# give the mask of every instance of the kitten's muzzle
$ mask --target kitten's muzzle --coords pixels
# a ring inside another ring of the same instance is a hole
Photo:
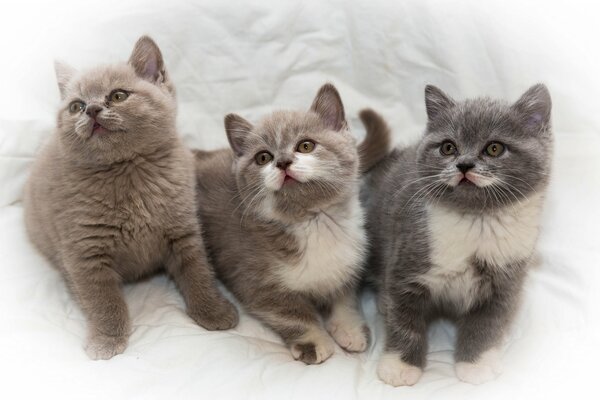
[[[97,115],[103,110],[103,107],[99,105],[93,104],[86,106],[86,114],[91,118],[95,120]]]
[[[287,171],[285,170],[292,164],[292,160],[288,159],[280,159],[282,160],[278,160],[275,166],[283,171]]]
[[[471,169],[475,167],[476,166],[472,163],[460,163],[456,165],[457,169],[463,173],[464,174],[465,174]]]

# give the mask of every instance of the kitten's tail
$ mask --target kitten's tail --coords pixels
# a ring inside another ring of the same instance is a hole
[[[366,138],[358,145],[358,150],[360,162],[360,170],[361,174],[366,173],[376,165],[386,156],[390,153],[391,147],[391,131],[383,117],[371,109],[364,109],[360,111],[359,116],[366,129]]]

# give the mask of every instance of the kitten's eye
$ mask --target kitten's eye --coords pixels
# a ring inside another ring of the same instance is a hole
[[[268,152],[264,151],[257,154],[256,153],[255,160],[258,165],[264,165],[271,161],[273,158],[271,154]]]
[[[440,150],[441,154],[446,155],[454,155],[457,151],[456,147],[452,142],[448,141],[444,142],[443,142],[440,148]]]
[[[505,149],[505,147],[502,143],[496,142],[492,142],[494,143],[491,143],[486,147],[485,152],[486,154],[492,157],[497,157],[503,153]]]
[[[129,95],[128,93],[124,91],[119,90],[114,92],[110,95],[110,100],[113,102],[121,102],[127,99]]]
[[[69,106],[69,110],[71,114],[76,114],[74,113],[82,112],[85,108],[85,103],[84,103],[80,101],[73,101]]]
[[[313,151],[315,146],[315,143],[312,141],[308,140],[299,144],[296,150],[297,151],[301,153],[309,153]]]

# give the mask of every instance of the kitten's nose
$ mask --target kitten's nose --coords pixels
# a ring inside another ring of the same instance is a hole
[[[475,166],[473,163],[461,163],[456,165],[457,169],[461,171],[464,174]]]
[[[285,171],[292,163],[293,162],[289,159],[282,159],[277,161],[276,166],[278,168]]]
[[[96,115],[102,111],[102,107],[98,105],[88,105],[86,108],[86,113],[89,117],[94,118],[96,118]]]

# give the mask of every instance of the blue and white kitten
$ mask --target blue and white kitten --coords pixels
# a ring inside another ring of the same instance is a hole
[[[378,375],[385,382],[395,386],[415,384],[420,377],[426,362],[428,323],[435,318],[446,317],[456,322],[455,372],[460,380],[478,384],[494,378],[498,372],[498,349],[513,319],[538,235],[544,195],[549,181],[553,143],[550,120],[551,99],[546,86],[539,84],[532,87],[514,104],[483,98],[456,102],[434,86],[426,86],[425,95],[428,122],[426,132],[418,144],[404,149],[396,149],[371,173],[365,193],[368,197],[368,228],[372,245],[370,264],[380,295],[379,304],[386,321],[386,344],[378,368]]]

